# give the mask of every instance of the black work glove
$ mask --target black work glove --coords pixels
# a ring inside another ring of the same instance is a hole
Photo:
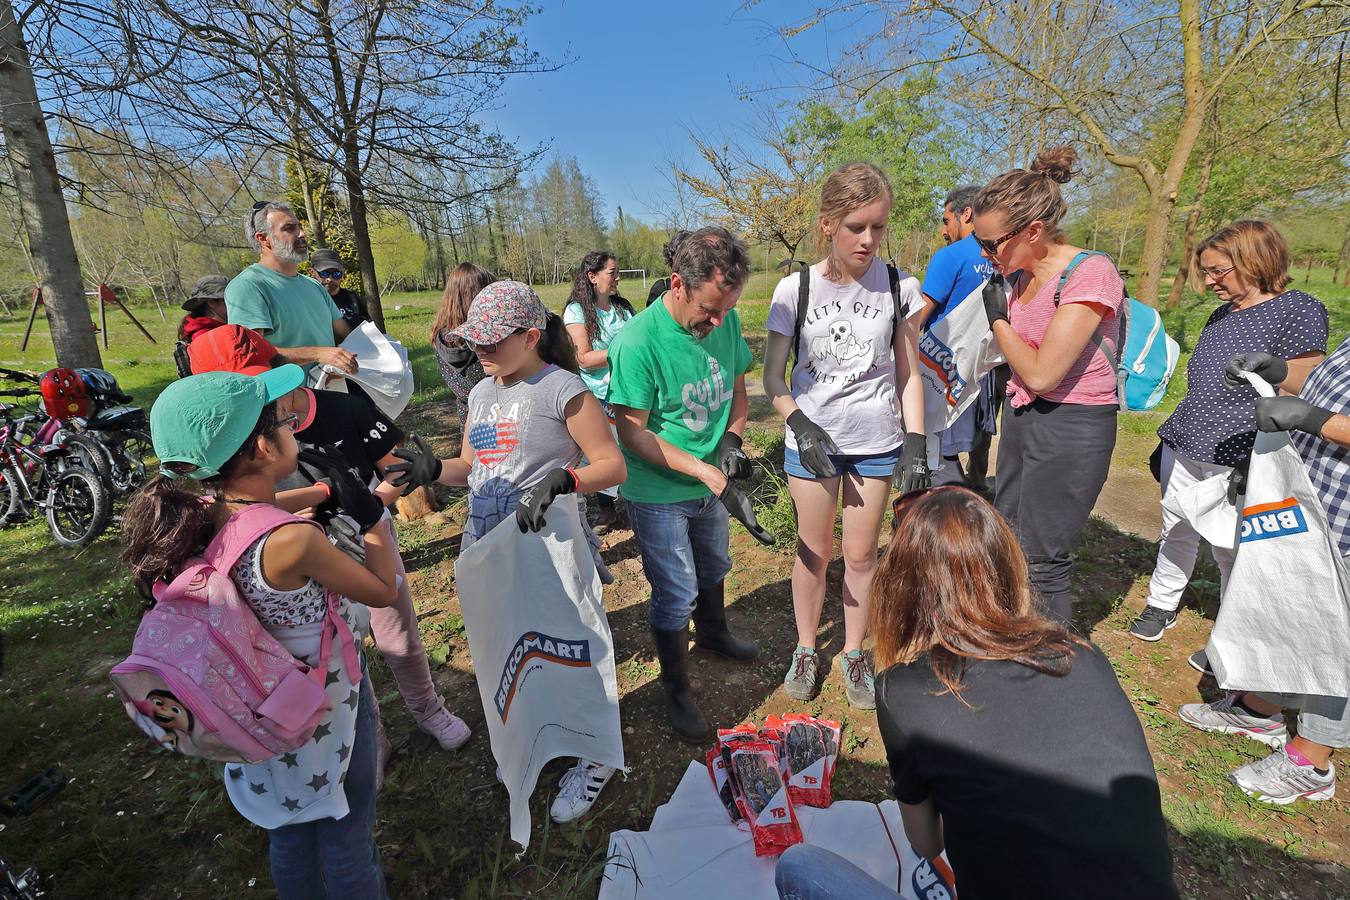
[[[1226,498],[1229,504],[1236,506],[1240,497],[1244,496],[1247,490],[1248,472],[1251,458],[1249,453],[1233,469],[1229,476]]]
[[[516,520],[521,533],[540,531],[544,525],[546,512],[549,507],[558,496],[574,493],[577,486],[575,476],[565,468],[555,468],[546,474],[542,481],[526,491],[520,500],[516,510]]]
[[[1323,426],[1335,413],[1315,406],[1299,397],[1289,396],[1278,396],[1267,398],[1257,398],[1255,406],[1257,427],[1264,432],[1272,432],[1296,430],[1320,437]]]
[[[728,481],[719,499],[732,517],[741,522],[753,537],[767,546],[775,545],[777,539],[773,534],[761,527],[754,512],[751,498]]]
[[[715,451],[716,463],[723,473],[730,479],[744,479],[749,477],[752,472],[751,462],[742,450],[743,441],[740,435],[727,431],[719,441]]]
[[[840,451],[827,433],[798,409],[787,417],[787,424],[793,431],[800,461],[805,468],[818,478],[833,478],[839,474],[829,455],[839,455]]]
[[[999,320],[1008,321],[1008,298],[1006,284],[1000,275],[993,275],[984,286],[982,292],[982,299],[991,329],[995,322]]]
[[[1273,386],[1278,386],[1288,378],[1288,367],[1285,360],[1263,352],[1246,352],[1234,355],[1227,364],[1223,376],[1227,387],[1236,388],[1249,385],[1248,381],[1242,376],[1242,372],[1250,372],[1257,375]]]
[[[932,479],[927,463],[927,439],[924,433],[907,432],[905,437],[900,458],[895,469],[893,481],[902,494],[917,490],[924,490],[931,487]]]
[[[393,450],[393,454],[405,461],[385,466],[386,477],[391,473],[395,473],[389,482],[396,487],[408,486],[408,490],[431,485],[439,479],[442,469],[442,464],[436,453],[425,442],[419,435],[414,434],[408,439],[412,446],[405,445]]]
[[[363,533],[379,522],[384,512],[384,506],[368,487],[351,468],[347,460],[329,446],[307,447],[299,452],[299,460],[317,483],[322,482],[328,487],[330,497],[316,508],[322,521],[331,518],[331,513],[340,512],[352,517]]]

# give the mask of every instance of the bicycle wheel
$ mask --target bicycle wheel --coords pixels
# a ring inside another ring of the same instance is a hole
[[[149,433],[140,429],[134,429],[122,432],[118,432],[112,447],[114,463],[112,481],[116,493],[129,493],[145,482],[150,464],[155,458],[151,437]]]
[[[114,478],[114,466],[109,448],[100,438],[91,433],[84,432],[69,435],[66,440],[66,445],[70,450],[72,462],[93,471],[111,489],[116,490]]]
[[[70,465],[62,471],[53,474],[51,487],[48,494],[46,514],[49,529],[57,543],[64,547],[75,548],[84,546],[93,541],[107,526],[110,520],[112,504],[107,487],[97,474],[80,465]]]
[[[25,517],[22,500],[22,488],[10,469],[0,470],[0,525],[5,525],[20,521]]]

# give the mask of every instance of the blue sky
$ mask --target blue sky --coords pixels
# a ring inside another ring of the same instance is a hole
[[[778,102],[790,96],[787,89],[743,100],[746,91],[801,83],[808,76],[790,61],[790,52],[774,29],[807,15],[813,4],[799,0],[770,0],[745,11],[737,0],[620,3],[609,0],[545,0],[544,9],[527,23],[526,34],[530,47],[555,60],[571,55],[576,60],[557,72],[523,76],[507,83],[500,108],[484,118],[523,147],[551,140],[552,152],[575,156],[583,170],[595,180],[611,223],[618,205],[627,213],[654,223],[674,198],[666,173],[670,158],[693,161],[686,129],[728,137],[755,115],[756,106]],[[847,48],[842,38],[817,28],[793,40],[791,51],[818,59]]]

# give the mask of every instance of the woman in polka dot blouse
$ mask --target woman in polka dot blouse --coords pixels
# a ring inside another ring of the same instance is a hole
[[[1290,368],[1305,375],[1324,358],[1328,331],[1328,313],[1321,302],[1300,290],[1288,290],[1290,255],[1286,240],[1267,222],[1238,220],[1199,243],[1191,269],[1198,285],[1210,288],[1222,302],[1206,322],[1187,367],[1187,395],[1158,431],[1161,441],[1160,481],[1164,497],[1206,478],[1246,466],[1256,431],[1254,408],[1255,391],[1248,385],[1234,387],[1225,383],[1222,371],[1235,354],[1258,351],[1289,360]],[[1200,537],[1193,526],[1163,508],[1160,546],[1145,610],[1130,626],[1130,634],[1144,641],[1156,641],[1176,622],[1178,605],[1197,558]],[[1213,554],[1221,574],[1221,597],[1235,551],[1213,547]],[[1197,653],[1192,665],[1205,668]]]

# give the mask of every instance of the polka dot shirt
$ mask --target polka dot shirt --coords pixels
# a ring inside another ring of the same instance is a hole
[[[1249,385],[1231,389],[1223,382],[1223,372],[1232,356],[1242,352],[1261,351],[1286,359],[1309,353],[1325,353],[1328,334],[1328,312],[1321,302],[1300,290],[1288,290],[1268,301],[1238,311],[1225,302],[1209,317],[1187,366],[1187,395],[1157,432],[1162,440],[1178,453],[1193,460],[1234,467],[1250,454],[1256,431],[1254,408],[1255,391]]]

